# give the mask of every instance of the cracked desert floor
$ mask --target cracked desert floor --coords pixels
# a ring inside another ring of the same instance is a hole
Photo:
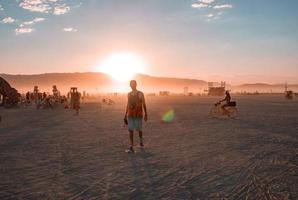
[[[74,111],[58,107],[54,109],[38,110],[33,106],[16,109],[8,109],[0,108],[2,119],[0,126],[0,199],[107,199],[186,199],[298,199],[298,98],[288,101],[281,95],[260,95],[256,96],[235,96],[239,112],[235,120],[226,117],[214,118],[209,115],[212,104],[220,99],[213,97],[147,97],[147,104],[150,120],[144,124],[144,149],[139,148],[137,133],[135,136],[136,154],[125,153],[128,143],[128,134],[123,122],[126,99],[121,97],[114,98],[115,106],[102,105],[98,102],[82,103],[80,115],[75,117]],[[167,124],[161,120],[163,113],[171,109],[175,111],[175,119]]]

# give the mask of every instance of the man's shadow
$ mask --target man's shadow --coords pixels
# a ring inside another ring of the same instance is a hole
[[[135,190],[133,194],[131,195],[130,199],[159,199],[158,193],[157,192],[154,186],[154,174],[152,165],[148,162],[148,158],[150,158],[153,154],[148,152],[143,148],[141,148],[136,154],[132,154],[129,159],[130,159],[132,165],[132,169],[134,174],[134,184]],[[146,188],[150,191],[144,191],[144,188]],[[140,159],[142,163],[141,165],[140,163]]]

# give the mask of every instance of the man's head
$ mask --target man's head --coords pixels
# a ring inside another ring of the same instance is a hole
[[[136,80],[131,80],[130,82],[130,86],[132,90],[136,90],[137,84]]]
[[[229,91],[227,89],[225,93],[226,93],[227,96],[229,93]]]

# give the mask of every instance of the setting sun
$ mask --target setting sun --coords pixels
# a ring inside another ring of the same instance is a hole
[[[133,54],[125,53],[120,53],[118,54],[114,54],[109,57],[100,64],[97,68],[98,71],[105,73],[109,75],[114,79],[118,81],[127,81],[133,78],[135,74],[140,73],[144,73],[145,71],[145,65],[142,59],[137,56]]]

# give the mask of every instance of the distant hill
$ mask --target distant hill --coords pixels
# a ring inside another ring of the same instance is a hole
[[[241,92],[241,91],[244,92],[244,91],[249,92],[257,92],[255,91],[269,93],[274,92],[272,93],[280,92],[284,92],[285,88],[285,84],[271,84],[259,83],[256,83],[252,84],[244,84],[232,87],[234,91],[235,90]],[[288,90],[291,90],[298,91],[298,84],[292,84],[288,85]]]
[[[69,87],[78,87],[80,91],[95,92],[109,92],[120,91],[124,88],[128,88],[128,83],[115,83],[108,75],[101,73],[89,72],[84,73],[52,73],[33,75],[16,75],[0,74],[0,76],[7,80],[10,84],[18,90],[22,92],[28,91],[33,89],[34,85],[38,85],[41,91],[51,91],[52,85],[57,85],[58,89],[64,92],[69,91]],[[207,82],[200,80],[157,77],[139,74],[135,78],[138,82],[142,90],[146,92],[157,92],[161,90],[167,90],[173,92],[182,92],[184,87],[187,86],[192,91],[196,92],[200,92],[207,88]]]
[[[63,92],[69,91],[70,87],[78,87],[80,91],[86,91],[91,93],[100,92],[112,92],[123,91],[123,89],[128,89],[128,83],[116,83],[106,74],[95,72],[88,72],[84,73],[51,73],[32,75],[18,75],[0,74],[0,76],[7,80],[11,85],[21,92],[32,91],[35,84],[38,85],[41,91],[46,91],[50,92],[53,85],[57,85],[58,89]],[[148,92],[157,92],[162,90],[166,90],[171,92],[182,93],[184,87],[188,87],[190,92],[199,93],[197,92],[202,92],[208,88],[208,84],[206,81],[194,79],[173,78],[161,77],[157,77],[140,74],[135,77],[138,82],[141,90]],[[245,92],[243,91],[250,92],[284,92],[284,84],[274,84],[256,83],[254,84],[245,84],[233,86],[227,85],[227,89],[232,89],[233,92]],[[298,91],[298,84],[288,86],[290,90]]]

